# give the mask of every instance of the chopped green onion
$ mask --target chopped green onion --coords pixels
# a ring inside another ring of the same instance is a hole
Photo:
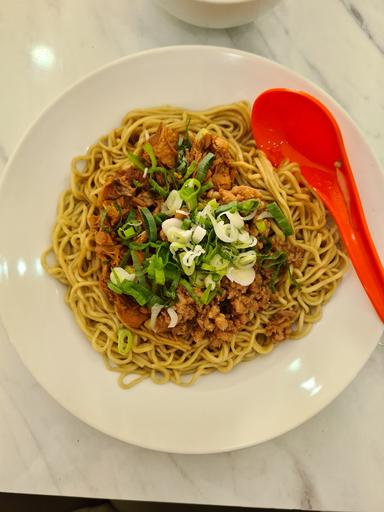
[[[118,230],[118,235],[121,239],[126,240],[133,237],[137,234],[135,229],[131,226],[127,227],[128,228],[120,227]]]
[[[121,224],[122,220],[122,208],[119,203],[115,202],[113,203],[115,204],[113,204],[119,215],[119,219],[118,226]]]
[[[202,185],[202,186],[200,190],[200,195],[201,195],[212,188],[213,188],[213,183],[210,181]]]
[[[129,353],[132,349],[133,348],[134,336],[133,334],[130,330],[125,328],[121,328],[118,332],[118,345],[117,349],[118,351],[121,355],[125,355]]]
[[[157,248],[158,244],[160,244],[163,242],[146,242],[142,243],[134,242],[130,242],[127,244],[130,250],[139,251],[143,251],[149,247],[156,248]]]
[[[165,277],[167,281],[172,281],[180,278],[180,271],[177,265],[169,261],[165,267]]]
[[[147,287],[142,285],[138,283],[135,283],[131,281],[124,280],[120,287],[120,288],[124,294],[130,296],[141,306],[146,305],[150,299],[152,295],[151,291]]]
[[[203,157],[198,166],[196,175],[196,179],[200,181],[201,183],[205,180],[208,170],[212,163],[215,156],[213,153],[209,152]]]
[[[165,268],[165,273],[166,281],[171,282],[169,286],[169,283],[163,290],[164,295],[172,299],[176,299],[176,292],[181,276],[179,269],[176,264],[168,263]]]
[[[145,228],[147,232],[149,241],[154,242],[157,240],[157,228],[156,223],[151,212],[150,212],[148,208],[145,207],[140,209],[141,214],[143,219]]]
[[[238,249],[235,246],[231,245],[225,245],[222,244],[218,245],[217,250],[218,254],[224,259],[230,261],[238,255],[239,253]]]
[[[249,213],[257,208],[259,204],[259,200],[255,199],[247,199],[249,200],[245,200],[238,203],[238,208],[239,212],[244,213]]]
[[[276,251],[275,253],[269,254],[262,253],[258,253],[258,258],[263,268],[273,270],[273,273],[270,279],[269,285],[273,292],[275,289],[275,285],[281,270],[287,263],[287,254],[283,251]]]
[[[262,252],[263,256],[264,256],[270,252],[272,248],[272,244],[270,239],[262,235],[261,234],[258,238],[258,242],[259,240],[263,245]]]
[[[152,146],[152,145],[148,142],[144,144],[143,148],[150,158],[151,162],[151,167],[153,168],[157,166],[157,161],[154,150]]]
[[[287,255],[288,254],[283,251],[277,251],[275,252],[267,255],[262,253],[263,254],[259,254],[259,258],[262,262],[262,266],[267,269],[284,264],[287,260]]]
[[[258,231],[261,233],[265,232],[267,228],[266,222],[263,220],[256,220],[255,223],[255,225]]]
[[[135,179],[132,180],[132,181],[136,188],[141,188],[143,185],[144,184]]]
[[[104,225],[106,218],[108,210],[105,207],[104,209],[100,216],[100,229],[104,231]]]
[[[214,297],[215,297],[217,293],[217,289],[213,290],[212,290],[210,286],[206,288],[200,298],[201,303],[205,305],[209,304]]]
[[[119,295],[123,293],[119,286],[116,285],[110,281],[108,281],[107,285],[110,290]]]
[[[254,250],[250,250],[244,252],[240,254],[234,259],[233,263],[235,267],[240,268],[245,268],[252,267],[254,266],[256,262],[257,256],[256,252]]]
[[[167,219],[168,216],[164,213],[159,213],[154,215],[153,216],[155,221],[157,225],[161,225],[164,220]]]
[[[151,176],[149,179],[149,183],[154,191],[158,193],[160,196],[165,197],[168,195],[169,191],[169,186],[167,185],[166,187],[160,186]]]
[[[165,276],[164,269],[162,268],[156,268],[155,271],[155,283],[159,285],[164,285],[165,283]]]
[[[181,156],[181,161],[177,166],[177,170],[183,172],[186,168],[188,166],[188,162],[185,156]]]
[[[132,262],[134,267],[135,273],[137,277],[139,282],[142,286],[146,285],[145,279],[143,271],[142,266],[136,253],[133,249],[131,252]]]
[[[139,157],[133,153],[129,152],[127,155],[132,164],[137,168],[143,171],[143,173],[145,169],[145,165]]]
[[[237,211],[238,204],[237,201],[231,201],[231,202],[218,206],[214,213],[215,213],[215,216],[217,216],[222,213],[229,211],[233,212]]]
[[[201,185],[200,181],[194,178],[190,178],[185,182],[179,192],[180,196],[185,202],[190,210],[196,209],[197,204],[197,197],[200,191]]]
[[[179,134],[177,146],[177,149],[182,149],[184,145],[184,139],[183,135]]]
[[[227,272],[228,268],[230,262],[219,254],[215,254],[210,260],[206,260],[201,266],[201,270],[205,270],[219,274],[224,274]]]
[[[165,179],[167,178],[167,175],[170,171],[167,169],[163,167],[158,166],[155,166],[150,168],[148,170],[149,175],[150,174],[154,174],[159,173],[164,175]]]
[[[165,285],[165,278],[164,263],[161,257],[154,253],[147,261],[147,269],[148,277],[158,285]]]
[[[126,220],[125,218],[125,223],[130,223],[135,220],[136,220],[136,214],[134,210],[130,210],[127,215]]]
[[[164,303],[164,299],[151,292],[150,293],[151,295],[148,301],[147,306],[147,307],[151,308],[156,304],[163,305]]]
[[[274,202],[267,205],[267,209],[285,235],[288,236],[293,234],[293,230],[288,220],[276,202]]]
[[[191,277],[190,275],[190,280],[193,286],[199,288],[200,288],[204,287],[205,283],[205,281],[206,273],[200,271],[196,271]]]
[[[199,298],[193,289],[193,288],[189,282],[185,279],[180,279],[180,284],[189,294],[196,303],[196,304],[200,305],[201,303]]]
[[[183,201],[178,191],[174,189],[170,192],[168,196],[161,206],[161,212],[166,214],[169,216],[174,215],[178,209],[180,209],[182,206]]]
[[[192,223],[192,220],[188,218],[186,218],[182,221],[181,228],[181,229],[185,230],[189,229]]]
[[[130,250],[127,250],[124,255],[119,264],[120,267],[124,268],[128,262],[131,254],[130,255]]]
[[[188,167],[184,176],[183,181],[186,181],[194,172],[197,166],[197,163],[194,159]]]

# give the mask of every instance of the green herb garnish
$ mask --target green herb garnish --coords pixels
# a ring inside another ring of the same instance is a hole
[[[288,220],[276,202],[274,202],[267,205],[267,209],[280,228],[286,236],[292,235],[293,234],[293,230]]]

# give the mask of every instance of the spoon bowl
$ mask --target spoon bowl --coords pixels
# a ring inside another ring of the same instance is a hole
[[[256,98],[252,112],[252,132],[258,147],[264,151],[275,167],[285,158],[299,163],[303,175],[308,184],[320,197],[336,222],[353,265],[366,292],[382,321],[384,321],[384,271],[370,234],[340,130],[335,119],[328,109],[318,100],[307,93],[286,89],[269,89]]]

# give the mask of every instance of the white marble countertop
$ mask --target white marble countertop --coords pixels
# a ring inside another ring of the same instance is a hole
[[[214,504],[352,511],[384,511],[384,401],[384,348],[379,345],[366,366],[346,391],[321,413],[297,429],[268,443],[233,453],[207,456],[179,456],[153,452],[127,445],[99,433],[73,417],[53,401],[26,370],[6,337],[4,330],[0,328],[0,491],[21,492]],[[209,44],[230,46],[264,55],[288,66],[316,82],[341,103],[358,123],[384,166],[384,2],[380,0],[285,0],[255,23],[229,30],[211,31],[190,26],[176,20],[146,0],[2,0],[0,7],[0,172],[26,127],[52,99],[84,74],[116,58],[143,49],[176,44]]]

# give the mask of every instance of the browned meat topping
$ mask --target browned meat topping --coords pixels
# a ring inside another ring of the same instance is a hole
[[[230,190],[219,190],[220,197],[223,203],[228,203],[234,201],[241,201],[251,199],[261,199],[261,193],[256,189],[249,186],[243,185],[235,186]]]
[[[141,209],[145,208],[154,216],[161,213],[165,196],[152,187],[154,179],[160,188],[168,184],[164,171],[172,173],[178,178],[176,167],[179,163],[178,149],[179,133],[161,124],[149,141],[152,146],[159,166],[164,167],[148,176],[132,165],[116,174],[99,192],[99,215],[89,214],[88,223],[95,233],[96,252],[101,262],[100,286],[108,299],[112,303],[121,322],[130,328],[140,328],[150,317],[150,307],[141,306],[130,296],[112,291],[108,285],[112,268],[120,266],[122,261],[133,266],[133,255],[127,249],[128,245],[117,234],[128,215],[133,215],[133,220],[143,226],[144,220]],[[224,277],[219,284],[219,292],[205,305],[197,305],[189,292],[180,284],[177,289],[177,299],[173,301],[173,307],[178,317],[177,325],[169,330],[170,317],[165,307],[159,314],[156,324],[156,332],[182,339],[189,344],[207,341],[211,347],[220,347],[224,341],[228,341],[259,313],[264,313],[275,299],[270,282],[275,269],[270,267],[263,268],[257,259],[255,280],[248,286],[241,286]],[[193,160],[198,164],[209,151],[215,156],[204,180],[212,182],[213,188],[199,199],[215,198],[221,205],[233,201],[238,202],[263,197],[258,190],[246,185],[235,185],[235,171],[227,142],[220,137],[207,133],[199,137],[192,137],[192,144],[185,149],[185,156],[189,165]],[[276,313],[270,318],[264,332],[270,342],[278,342],[288,336],[294,319],[294,313],[289,310]],[[266,220],[264,238],[268,235],[268,241],[274,252],[284,252],[287,262],[298,268],[303,259],[303,251],[286,240],[282,241],[275,236],[270,236],[270,221]],[[147,258],[152,254],[145,249],[150,241],[147,230],[142,230],[127,241],[144,246],[133,250],[136,260],[145,268]],[[160,226],[157,228],[157,242],[168,240]],[[255,225],[250,223],[247,228],[252,235],[259,237]],[[265,243],[260,236],[256,250],[264,251]],[[145,165],[151,166],[148,154],[143,153],[141,157]],[[179,211],[174,215],[179,219],[184,219],[188,214]],[[197,297],[202,297],[203,289],[193,288]],[[261,199],[258,207],[264,206]]]
[[[177,153],[176,147],[178,139],[178,133],[174,130],[167,128],[164,124],[160,124],[160,125],[156,133],[150,137],[149,141],[153,148],[156,156],[159,162],[165,166],[169,168],[173,168],[175,166]]]
[[[292,330],[292,322],[295,316],[295,312],[288,310],[283,310],[273,315],[265,329],[265,332],[272,342],[278,342],[282,341],[287,338]]]
[[[263,283],[261,275],[257,274],[254,282],[249,286],[242,286],[223,278],[220,285],[221,293],[214,298],[210,304],[200,307],[192,299],[183,288],[179,287],[178,292],[179,300],[174,307],[179,317],[179,322],[172,330],[172,335],[182,337],[191,342],[201,342],[208,339],[213,347],[219,347],[223,341],[228,341],[249,322],[250,316],[259,311],[266,309],[272,298],[272,294],[267,284]],[[159,316],[156,326],[159,333],[166,331],[169,321],[169,316],[164,310]]]

